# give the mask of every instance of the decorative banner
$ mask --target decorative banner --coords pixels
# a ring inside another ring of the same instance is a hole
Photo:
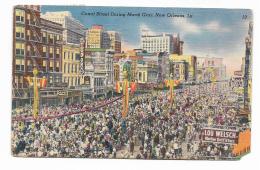
[[[40,88],[45,88],[47,85],[47,80],[45,76],[44,77],[40,79]]]
[[[240,155],[250,150],[251,140],[251,133],[250,129],[245,130],[244,132],[240,132],[239,135],[238,144],[235,145],[232,152],[235,155]]]
[[[84,38],[81,38],[80,41],[80,74],[83,75],[84,75],[85,71],[85,42]]]
[[[205,142],[219,143],[226,144],[234,144],[238,143],[238,131],[232,130],[223,129],[209,128],[203,128],[202,131],[202,140]]]

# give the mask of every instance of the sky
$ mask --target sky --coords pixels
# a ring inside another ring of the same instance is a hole
[[[252,11],[245,9],[222,9],[184,8],[159,8],[115,7],[98,7],[76,6],[42,6],[41,10],[43,14],[48,11],[69,11],[72,13],[73,17],[80,21],[86,28],[90,28],[94,24],[98,24],[103,25],[106,30],[112,30],[117,31],[121,34],[122,42],[122,49],[125,50],[136,48],[140,48],[140,44],[141,30],[148,30],[150,34],[170,33],[171,34],[178,33],[184,42],[184,55],[195,55],[198,57],[220,57],[224,59],[224,63],[227,67],[227,72],[229,76],[236,70],[241,69],[242,59],[245,54],[245,38],[247,35],[249,22],[253,20]],[[107,13],[105,12],[124,13],[130,12],[135,13],[159,13],[167,15],[169,13],[184,15],[186,17],[144,17],[100,16],[92,16],[82,15],[83,12],[100,12]],[[193,16],[191,17],[187,17],[188,14]]]

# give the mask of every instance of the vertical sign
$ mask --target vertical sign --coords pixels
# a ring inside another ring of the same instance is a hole
[[[81,38],[80,41],[80,74],[83,76],[85,72],[85,42],[84,38]]]

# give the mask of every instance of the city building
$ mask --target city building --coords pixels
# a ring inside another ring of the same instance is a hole
[[[121,53],[121,38],[119,33],[115,31],[107,31],[107,32],[109,36],[110,42],[110,46],[109,48],[114,50],[116,54],[117,53]]]
[[[42,42],[41,33],[40,10],[40,6],[36,5],[37,6],[29,5],[18,5],[14,7],[13,14],[13,47],[12,78],[13,91],[12,94],[13,107],[16,107],[20,105],[24,105],[25,103],[29,103],[32,98],[31,93],[29,88],[29,84],[26,80],[25,77],[29,76],[32,77],[33,73],[32,71],[35,66],[39,71],[39,76],[42,76],[43,73],[46,73],[47,70],[42,69],[43,61],[42,52],[42,48],[41,44]]]
[[[197,75],[197,57],[192,55],[184,55],[170,54],[169,57],[170,62],[174,62],[173,63],[177,61],[177,62],[184,61],[187,63],[188,63],[188,80],[186,81],[192,82],[196,81]]]
[[[150,53],[159,52],[167,52],[171,54],[173,53],[174,49],[173,40],[173,36],[170,34],[164,34],[166,33],[159,35],[151,35],[147,34],[144,30],[141,36],[141,48],[146,51]]]
[[[63,47],[62,52],[63,50],[62,57],[62,81],[67,84],[68,87],[76,86],[80,85],[81,78],[80,75],[79,71],[80,63],[80,49],[79,45],[75,44],[64,44]]]
[[[42,45],[42,58],[43,56],[42,67],[44,73],[45,71],[45,75],[48,81],[48,86],[55,86],[59,85],[62,81],[62,35],[63,30],[62,25],[51,21],[40,18],[41,25]]]
[[[249,24],[248,34],[246,38],[245,39],[245,44],[246,48],[244,61],[243,63],[244,69],[243,67],[244,85],[244,108],[249,109],[250,111],[251,107],[252,94],[251,90],[252,92],[252,52],[253,40],[252,42],[253,34],[253,24],[251,21]]]
[[[89,29],[87,30],[86,39],[86,48],[102,48],[103,38],[103,34],[104,30],[102,25],[94,25]]]
[[[174,79],[174,80],[178,80],[182,83],[187,81],[188,80],[189,72],[189,63],[184,60],[180,61],[170,61],[170,66],[169,71],[170,69],[170,74],[172,74]]]
[[[115,51],[115,53],[121,53],[121,38],[119,33],[115,31],[106,31],[102,25],[94,25],[89,29],[87,30],[86,35],[86,48],[96,48],[111,49]]]
[[[183,46],[184,42],[180,40],[180,37],[178,33],[176,36],[176,33],[173,37],[173,46],[174,44],[173,53],[175,54],[182,55],[183,53]]]
[[[67,11],[59,11],[57,12],[46,12],[46,13],[41,15],[42,18],[52,21],[57,23],[62,24],[64,30],[63,31],[63,39],[64,43],[80,44],[80,38],[84,37],[85,31],[84,25],[82,24],[72,16],[71,12]]]
[[[158,76],[158,65],[154,62],[149,61],[151,62],[146,61],[148,62],[146,62],[142,60],[139,60],[137,66],[137,82],[142,84],[145,83],[157,83],[158,79],[157,80]]]
[[[86,49],[85,50],[85,71],[84,76],[88,83],[82,83],[80,87],[83,91],[84,99],[90,98],[94,98],[102,96],[112,95],[113,90],[114,86],[114,64],[113,62],[114,52],[115,51],[106,49],[98,48],[88,48]]]
[[[221,81],[226,80],[226,67],[223,62],[223,58],[211,57],[198,57],[197,60],[197,78],[201,81],[207,82],[208,81]]]

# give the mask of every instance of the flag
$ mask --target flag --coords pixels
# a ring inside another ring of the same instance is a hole
[[[120,82],[118,80],[115,85],[115,89],[116,93],[121,93],[121,89]]]
[[[45,88],[47,85],[47,80],[45,76],[44,77],[40,79],[40,88]]]
[[[29,86],[32,86],[33,84],[32,77],[28,76],[24,78],[26,79],[25,80],[28,82]]]
[[[136,90],[136,83],[135,82],[131,82],[131,94],[133,94]]]

